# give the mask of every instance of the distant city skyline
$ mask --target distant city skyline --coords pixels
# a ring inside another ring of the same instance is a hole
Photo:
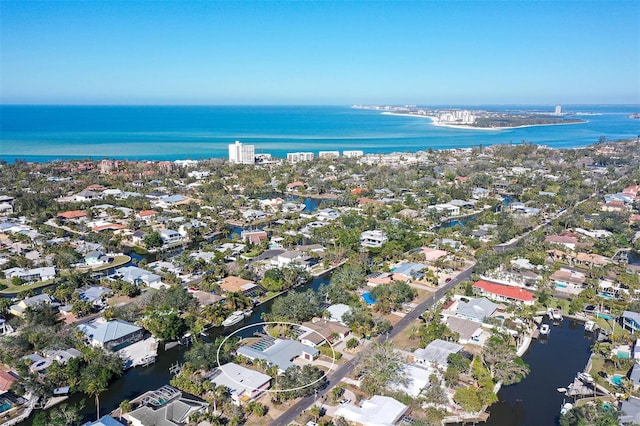
[[[47,1],[31,2],[3,0],[0,4],[0,104],[95,104],[292,105],[407,104],[432,105],[527,104],[561,105],[576,104],[639,104],[640,96],[640,1],[446,1],[368,2],[228,1],[176,2]]]

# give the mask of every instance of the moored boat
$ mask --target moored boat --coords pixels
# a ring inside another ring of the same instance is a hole
[[[545,323],[541,325],[539,330],[541,335],[548,335],[550,332],[550,328],[548,324]]]
[[[234,325],[241,321],[245,318],[245,313],[242,311],[235,311],[227,318],[222,322],[222,325],[226,327]]]

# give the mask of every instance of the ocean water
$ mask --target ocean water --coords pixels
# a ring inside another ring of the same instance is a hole
[[[255,145],[257,153],[269,153],[276,157],[286,157],[286,152],[332,150],[362,150],[366,153],[412,152],[430,149],[444,149],[498,144],[528,142],[559,148],[580,147],[595,143],[602,135],[611,140],[640,136],[640,120],[627,118],[629,114],[640,112],[640,105],[563,105],[564,112],[589,121],[581,124],[528,127],[516,129],[492,130],[454,129],[434,126],[428,118],[385,115],[377,111],[354,109],[347,106],[63,106],[29,106],[1,105],[0,110],[0,159],[11,162],[20,159],[31,161],[46,161],[75,158],[94,158],[170,160],[228,157],[227,145],[237,140]],[[465,106],[466,109],[552,111],[555,106]]]

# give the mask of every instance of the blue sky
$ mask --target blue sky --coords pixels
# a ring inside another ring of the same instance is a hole
[[[640,103],[640,0],[582,1],[336,1],[232,1],[168,2],[93,1],[81,2],[1,0],[0,5],[0,102],[5,103],[103,104],[346,104],[359,103],[430,104],[499,104]]]

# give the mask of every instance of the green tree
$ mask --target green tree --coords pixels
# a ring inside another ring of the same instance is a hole
[[[161,235],[157,232],[154,231],[149,233],[145,236],[143,241],[146,247],[149,248],[155,248],[160,247],[163,245],[163,241]]]
[[[357,375],[360,379],[362,384],[361,389],[370,395],[372,395],[385,389],[388,385],[397,384],[405,384],[408,380],[401,354],[395,351],[392,342],[388,341],[384,343],[374,343],[369,346],[365,352],[357,368]]]

